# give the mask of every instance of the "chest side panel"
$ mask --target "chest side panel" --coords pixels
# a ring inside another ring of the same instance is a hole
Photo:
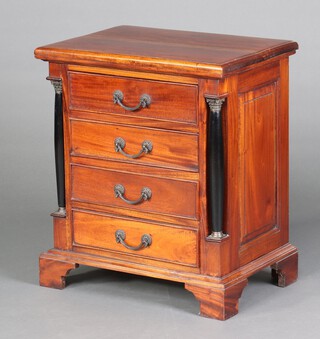
[[[240,154],[241,154],[242,182],[243,199],[242,203],[241,242],[243,243],[248,241],[275,227],[277,223],[276,210],[276,102],[276,86],[273,84],[254,90],[242,95],[240,99],[240,125],[243,133]]]
[[[288,118],[287,93],[288,80],[284,73],[284,62],[277,64],[271,64],[259,70],[259,76],[255,71],[247,72],[240,76],[239,87],[239,192],[239,209],[240,213],[239,224],[240,236],[239,243],[240,265],[243,265],[279,247],[287,242],[286,236],[288,227],[287,206],[288,184],[287,186],[288,166],[287,158],[288,150],[288,126],[286,122]]]

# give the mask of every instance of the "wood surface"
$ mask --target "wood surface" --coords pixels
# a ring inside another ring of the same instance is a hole
[[[293,283],[297,280],[298,276],[298,253],[293,253],[287,257],[277,262],[271,266],[272,270],[272,276],[273,282],[274,284],[279,286],[280,287],[285,287]]]
[[[135,256],[152,258],[156,260],[162,260],[195,266],[197,265],[197,230],[161,226],[153,224],[138,222],[132,219],[122,219],[110,216],[94,214],[87,212],[73,211],[73,223],[74,241],[76,245],[80,245],[92,247],[113,251],[126,253],[130,256]],[[152,242],[151,246],[135,251],[126,248],[115,240],[115,232],[122,229],[126,234],[126,243],[131,246],[136,246],[140,244],[142,235],[149,234],[152,238]]]
[[[224,320],[238,313],[238,302],[249,276],[271,265],[273,282],[279,286],[287,286],[297,279],[298,252],[296,248],[288,243],[288,100],[288,58],[299,46],[293,41],[264,39],[122,26],[39,48],[34,52],[37,58],[49,61],[49,76],[62,79],[63,97],[66,218],[54,218],[54,249],[40,255],[40,285],[62,289],[65,285],[67,273],[79,264],[169,280],[183,282],[199,301],[201,315]],[[228,236],[220,241],[208,238],[211,207],[207,198],[210,192],[208,172],[208,109],[205,96],[222,96],[227,98],[222,108],[223,124],[225,198],[224,203],[223,230]],[[130,113],[113,103],[113,93],[117,88],[124,93],[123,104],[135,106],[144,93],[151,95],[151,106]],[[144,140],[152,140],[154,150],[138,159],[129,159],[114,150],[114,140],[117,136],[126,140],[124,151],[130,154],[138,153]],[[148,186],[152,191],[152,198],[137,205],[129,205],[114,195],[114,186],[119,183],[125,187],[125,197],[133,201],[140,196],[142,187]],[[126,231],[126,242],[132,246],[139,245],[142,234],[151,234],[152,245],[138,251],[129,250],[115,241],[115,232],[118,228]]]
[[[109,160],[122,161],[134,164],[142,164],[160,167],[168,167],[197,172],[198,168],[198,136],[193,134],[189,134],[165,131],[157,129],[147,129],[136,126],[134,127],[129,127],[121,125],[114,125],[75,120],[70,120],[71,144],[71,154],[77,156],[83,156],[99,158],[103,158]],[[130,155],[138,154],[142,148],[142,142],[146,140],[151,141],[153,147],[151,152],[147,154],[143,153],[139,158],[133,159],[128,158],[119,152],[115,152],[114,140],[120,136],[125,142],[124,152]]]
[[[83,253],[53,249],[41,254],[40,258],[41,268],[41,276],[47,277],[47,285],[42,286],[57,288],[54,282],[61,279],[61,275],[66,273],[59,267],[67,268],[66,263],[70,265],[71,269],[75,267],[74,262],[84,265],[139,275],[185,283],[185,288],[195,294],[201,304],[201,314],[207,317],[212,317],[220,320],[224,320],[236,314],[238,310],[238,301],[241,295],[243,289],[247,283],[247,278],[261,270],[277,263],[286,262],[286,258],[296,258],[297,250],[294,246],[287,244],[245,265],[229,274],[219,278],[197,273],[193,273],[190,268],[186,271],[173,269],[161,266],[147,265],[144,262],[138,263],[128,260],[128,257],[118,259]]]
[[[182,216],[165,214],[161,209],[160,213],[146,213],[143,209],[119,208],[118,206],[104,205],[98,205],[92,202],[88,203],[83,201],[78,201],[73,199],[71,202],[71,207],[89,210],[91,209],[97,211],[120,216],[128,217],[132,217],[140,219],[146,219],[168,224],[179,225],[199,229],[200,220],[188,218]],[[199,183],[199,173],[187,171],[178,171],[174,169],[141,165],[134,165],[129,162],[123,162],[121,165],[121,172],[124,172],[140,176],[143,175],[161,179],[171,179],[177,181]],[[70,156],[70,167],[77,165],[93,168],[101,169],[105,169],[109,171],[119,171],[119,163],[115,161],[109,161],[101,159],[96,159],[84,157]],[[200,209],[200,202],[198,201],[198,208]],[[173,205],[177,204],[175,200]]]
[[[237,314],[238,312],[238,304],[243,290],[248,283],[247,278],[243,280],[239,281],[232,285],[227,287],[221,286],[218,288],[210,287],[210,285],[206,287],[188,284],[185,284],[185,288],[194,294],[194,295],[200,304],[200,315],[205,317],[214,318],[221,320],[225,320]]]
[[[232,285],[237,281],[243,280],[249,277],[263,269],[268,267],[280,261],[297,253],[297,248],[290,244],[286,244],[270,252],[247,264],[240,267],[229,274],[220,277],[216,277],[196,272],[190,268],[186,271],[176,269],[169,269],[160,265],[161,266],[146,265],[146,262],[142,260],[135,262],[130,261],[128,255],[118,256],[116,261],[112,256],[106,256],[92,255],[87,252],[66,251],[64,250],[52,249],[41,254],[39,258],[72,263],[76,262],[80,265],[85,265],[100,268],[107,269],[161,279],[168,280],[206,287],[210,284],[211,288],[221,288],[221,285],[228,286]]]
[[[114,68],[149,71],[161,73],[183,74],[210,77],[222,77],[244,67],[263,61],[284,53],[294,53],[298,46],[296,42],[284,40],[244,37],[228,35],[191,32],[127,26],[119,26],[107,30],[37,48],[34,55],[40,59],[52,62],[98,66],[102,65]]]
[[[68,249],[67,240],[67,231],[66,218],[57,217],[53,217],[54,243],[54,248],[60,249],[64,249],[64,250]]]
[[[185,84],[176,84],[157,81],[145,80],[102,75],[74,72],[69,72],[70,109],[75,109],[85,111],[91,111],[103,113],[121,114],[125,119],[125,116],[135,116],[154,119],[180,121],[195,124],[197,123],[197,86]],[[116,90],[120,90],[123,94],[123,104],[129,107],[135,107],[139,102],[140,98],[143,94],[147,94],[151,97],[151,102],[149,106],[132,112],[126,110],[113,102],[113,94]]]
[[[68,261],[58,260],[55,258],[50,258],[50,259],[43,257],[43,254],[41,254],[39,260],[39,283],[41,286],[54,288],[58,289],[62,289],[66,287],[66,277],[70,271],[78,267],[78,264]]]
[[[243,209],[241,228],[241,242],[244,243],[277,226],[276,171],[277,173],[276,158],[276,144],[277,136],[276,113],[276,89],[275,85],[268,85],[245,93],[243,98],[240,98],[241,105],[240,110],[240,124],[243,126],[242,131],[242,141],[241,145],[242,161]]]
[[[274,223],[267,222],[261,223],[259,235],[259,227],[248,237],[249,243],[243,237],[240,249],[240,264],[243,265],[276,248],[288,242],[288,229],[289,225],[288,216],[288,192],[289,188],[288,181],[288,134],[289,130],[288,121],[288,59],[285,58],[279,62],[278,66],[274,65],[267,68],[263,66],[265,76],[260,86],[259,83],[253,82],[253,88],[249,88],[245,85],[246,93],[239,96],[240,100],[240,123],[243,127],[244,107],[245,97],[252,96],[264,90],[267,97],[273,96],[275,101],[269,108],[265,108],[265,112],[268,114],[268,122],[273,119],[269,115],[275,108],[274,123],[274,139],[269,137],[270,148],[264,148],[269,156],[274,149],[274,170],[270,169],[267,175],[261,176],[262,168],[259,170],[255,162],[250,166],[248,162],[245,162],[244,158],[250,159],[255,153],[245,153],[244,144],[244,139],[248,137],[248,133],[245,137],[244,128],[241,129],[240,156],[241,179],[242,183],[239,191],[240,193],[241,225],[242,233],[245,237],[245,208],[246,204],[245,193],[247,187],[244,183],[245,179],[246,168],[251,171],[255,166],[258,174],[250,179],[256,181],[260,177],[261,185],[251,192],[257,195],[255,200],[251,200],[249,205],[254,203],[271,200],[266,198],[272,191],[272,186],[275,193],[275,205],[273,215]],[[261,153],[267,141],[267,137],[263,141],[261,147],[256,149],[256,155]],[[245,73],[240,76],[242,85],[246,82],[242,80],[247,77]],[[247,212],[254,216],[255,210],[249,208]],[[278,78],[275,78],[277,72],[273,71],[279,67]],[[273,181],[269,178],[275,178],[275,186],[274,188]],[[269,180],[270,185],[265,187],[265,183]],[[273,162],[269,158],[268,166]],[[266,99],[263,94],[260,99]]]
[[[145,219],[149,213],[154,213],[181,216],[194,219],[198,219],[198,186],[196,182],[190,182],[174,180],[170,180],[163,178],[156,178],[149,176],[139,175],[94,168],[79,166],[72,166],[72,200],[87,202],[103,205],[116,206],[119,208],[126,208],[145,212]],[[136,200],[140,198],[142,189],[147,186],[152,192],[151,198],[136,205],[130,205],[115,196],[114,188],[117,184],[121,184],[125,189],[124,197],[129,200]]]

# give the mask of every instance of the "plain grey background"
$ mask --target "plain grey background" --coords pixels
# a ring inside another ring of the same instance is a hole
[[[319,21],[320,1],[282,0],[255,1],[251,0],[198,1],[182,0],[88,1],[2,0],[0,4],[0,87],[0,338],[31,338],[35,339],[60,338],[246,338],[320,338],[319,205],[319,145],[320,141],[319,124],[320,34]],[[71,284],[63,292],[37,286],[38,274],[37,262],[39,253],[52,247],[52,228],[50,214],[56,207],[56,199],[53,154],[53,87],[44,79],[47,75],[47,64],[33,58],[34,47],[100,30],[122,24],[297,40],[301,46],[299,52],[290,59],[290,194],[291,242],[300,248],[300,280],[284,290],[269,284],[269,271],[264,271],[251,278],[240,302],[240,313],[229,321],[223,322],[197,317],[198,303],[180,284],[132,276],[114,272],[84,268],[74,271],[69,280]]]

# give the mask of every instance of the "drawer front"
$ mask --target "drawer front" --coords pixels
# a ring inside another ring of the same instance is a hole
[[[133,209],[138,211],[145,212],[146,217],[149,212],[154,213],[172,215],[194,219],[198,219],[198,184],[195,182],[191,182],[168,179],[129,173],[118,172],[105,169],[101,169],[72,165],[72,200],[102,205]],[[121,184],[123,189],[122,197],[131,202],[141,199],[141,202],[133,205],[121,199],[119,195],[116,198],[116,185]],[[147,187],[151,191],[148,197],[144,201],[142,189]]]
[[[144,164],[195,171],[198,171],[198,136],[196,135],[172,132],[168,132],[159,130],[128,127],[75,120],[71,120],[70,124],[71,128],[71,149],[72,155],[85,156],[114,160],[127,161],[134,163]],[[121,148],[127,156],[116,150],[115,145],[118,138],[122,139],[124,143]],[[146,153],[139,154],[144,148],[147,141],[151,142],[151,150]],[[140,155],[132,160],[131,156],[136,156]]]
[[[97,75],[75,72],[69,72],[70,100],[70,108],[73,109],[106,113],[127,115],[154,119],[169,120],[194,124],[197,124],[197,97],[198,89],[196,85],[185,85],[154,81],[134,79],[102,75]],[[113,102],[113,93],[119,89],[123,94],[123,104],[129,107],[136,107],[142,95],[146,94],[150,96],[151,102],[149,106],[135,111],[128,111]]]
[[[73,233],[74,245],[92,247],[100,249],[135,255],[142,257],[167,261],[193,266],[197,266],[197,252],[198,250],[197,231],[144,223],[131,220],[126,220],[84,212],[73,211]],[[151,238],[151,246],[144,247],[139,250],[128,249],[122,244],[116,241],[115,233],[119,230],[126,232],[124,242],[129,246],[134,247],[140,245],[142,236],[146,234]]]

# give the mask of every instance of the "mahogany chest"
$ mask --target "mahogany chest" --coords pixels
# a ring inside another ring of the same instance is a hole
[[[291,41],[121,26],[35,49],[35,57],[49,62],[49,78],[55,88],[55,150],[58,202],[59,209],[53,213],[54,248],[40,255],[40,285],[64,289],[68,272],[80,264],[180,282],[200,301],[200,314],[224,320],[238,313],[238,302],[248,277],[271,265],[273,282],[283,288],[297,279],[297,249],[288,242],[288,59],[298,48],[297,43]]]

